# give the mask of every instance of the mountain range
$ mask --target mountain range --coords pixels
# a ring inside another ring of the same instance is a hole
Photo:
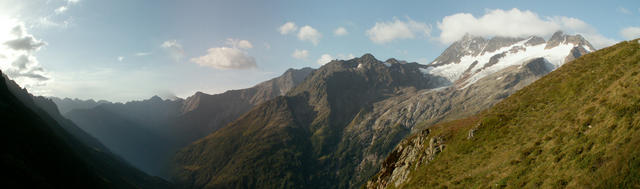
[[[313,69],[308,68],[290,69],[280,76],[246,89],[232,90],[219,94],[212,95],[199,92],[185,99],[168,100],[155,96],[146,100],[123,103],[101,103],[92,108],[82,108],[74,109],[64,114],[81,128],[104,143],[111,150],[147,173],[158,176],[169,177],[168,165],[170,159],[177,150],[198,139],[222,127],[243,114],[256,105],[284,94],[292,88],[302,82]],[[86,104],[80,107],[86,107],[91,104]]]
[[[68,158],[84,158],[77,166],[88,172],[83,176],[107,179],[105,184],[91,178],[78,186],[138,187],[147,188],[169,187],[190,188],[327,188],[448,187],[501,186],[546,187],[563,186],[586,187],[596,186],[590,179],[603,178],[608,179],[604,186],[634,186],[634,164],[613,164],[609,140],[592,134],[589,140],[584,139],[592,127],[599,133],[620,132],[622,128],[633,128],[635,109],[633,60],[637,60],[637,43],[627,42],[593,53],[595,49],[581,36],[556,32],[548,40],[535,36],[523,38],[498,37],[486,38],[468,35],[455,42],[431,63],[425,65],[393,59],[382,61],[369,54],[348,60],[333,60],[319,68],[290,69],[280,76],[246,89],[234,90],[212,95],[199,92],[185,99],[165,99],[155,96],[147,100],[118,103],[103,101],[34,97],[14,84],[7,88],[38,117],[49,120],[39,124],[53,129],[64,142],[55,149],[70,149],[77,152]],[[568,164],[563,167],[579,172],[578,179],[569,179],[565,172],[556,169],[544,177],[550,158]],[[625,135],[613,138],[622,149],[633,152],[632,131]],[[609,177],[614,169],[599,169],[605,164],[618,168],[627,180]],[[632,153],[626,153],[620,161],[635,162]],[[147,174],[172,179],[172,184]],[[579,107],[580,103],[593,105],[593,109]],[[8,98],[9,105],[21,105]],[[558,125],[579,125],[553,129]],[[581,133],[573,136],[571,128]],[[593,74],[606,76],[598,80]],[[475,172],[465,174],[468,167]],[[595,93],[610,90],[608,94]]]
[[[540,37],[518,38],[497,37],[485,39],[468,35],[453,44],[431,64],[425,65],[395,60],[379,61],[369,54],[350,60],[334,60],[314,71],[301,83],[285,95],[260,104],[228,125],[189,145],[178,152],[174,160],[173,176],[177,184],[189,188],[228,188],[232,187],[253,188],[257,187],[278,188],[353,188],[361,186],[380,169],[380,165],[397,144],[410,133],[415,133],[432,124],[476,114],[561,66],[565,63],[594,50],[589,43],[579,35],[567,35],[557,31],[547,42]]]
[[[638,157],[640,138],[638,130],[640,126],[640,64],[640,39],[628,41],[588,54],[570,62],[483,112],[466,118],[435,125],[416,133],[402,141],[390,154],[383,163],[381,171],[366,184],[366,188],[487,188],[492,187],[535,188],[637,188],[640,184],[640,176],[637,171],[640,167]]]

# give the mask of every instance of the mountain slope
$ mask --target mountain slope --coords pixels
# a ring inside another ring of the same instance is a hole
[[[640,186],[640,176],[637,171],[640,167],[640,162],[637,158],[640,144],[640,118],[640,76],[640,43],[638,39],[621,43],[578,58],[514,94],[485,112],[469,118],[434,126],[403,141],[383,163],[383,169],[367,184],[367,188],[385,188],[460,187],[467,188],[476,187],[543,188],[560,187],[583,188],[627,188]]]
[[[486,46],[478,55],[484,54],[495,58],[474,64],[498,71],[486,72],[465,72],[473,67],[454,61],[422,65],[403,62],[392,59],[382,62],[368,55],[353,60],[332,62],[320,68],[304,82],[286,95],[307,100],[287,101],[288,105],[297,101],[296,107],[311,107],[313,116],[313,121],[299,123],[293,118],[287,122],[276,122],[280,125],[307,128],[308,131],[298,133],[303,139],[299,146],[267,143],[267,146],[282,146],[293,149],[311,148],[312,152],[296,152],[296,162],[304,162],[308,168],[289,173],[307,176],[296,180],[281,179],[277,182],[298,184],[303,181],[303,187],[334,188],[350,188],[359,187],[378,171],[383,160],[404,137],[423,128],[419,123],[436,123],[471,115],[489,107],[553,70],[565,62],[556,62],[557,66],[549,62],[549,57],[577,57],[590,51],[583,50],[572,53],[571,49],[591,48],[580,36],[565,35],[560,32],[547,42],[541,38],[516,39],[496,37],[492,39],[473,40],[464,39],[452,45],[442,56],[446,56],[463,43],[469,46]],[[235,187],[237,180],[249,180],[256,185],[272,181],[267,177],[255,175],[284,174],[277,171],[260,174],[255,174],[254,170],[268,170],[265,165],[251,162],[248,157],[259,158],[252,160],[272,159],[285,167],[292,166],[282,159],[266,156],[237,155],[234,150],[226,154],[215,153],[228,147],[215,145],[220,142],[241,149],[262,145],[260,139],[247,132],[242,135],[232,135],[235,129],[246,128],[265,135],[295,135],[288,130],[268,124],[242,125],[251,123],[249,119],[266,120],[257,113],[252,117],[241,117],[238,121],[198,142],[183,149],[176,157],[176,176],[178,181],[196,187]],[[462,73],[481,73],[474,82],[464,82],[465,78],[452,79],[433,70],[458,71]],[[554,51],[554,56],[524,48],[532,46],[544,48],[548,43],[551,50],[558,46],[571,46],[564,51],[564,56]],[[239,167],[232,161],[226,161],[225,158],[249,162],[247,166]],[[518,59],[506,58],[515,54],[523,56],[523,52],[533,53]],[[225,178],[229,174],[244,175],[221,181],[215,178]],[[261,107],[249,111],[263,112],[275,107]],[[249,150],[253,155],[264,153],[259,150]],[[515,45],[525,50],[512,51]],[[223,169],[234,171],[217,172]],[[556,42],[559,39],[573,39]]]
[[[418,132],[426,126],[431,124],[472,115],[491,106],[538,79],[551,71],[545,67],[543,59],[534,59],[521,66],[513,66],[506,68],[502,71],[488,76],[464,89],[458,89],[454,87],[443,88],[435,90],[428,89],[408,92],[374,104],[372,108],[361,111],[358,117],[351,122],[342,138],[340,151],[346,156],[353,157],[353,160],[348,160],[353,176],[349,184],[354,188],[361,185],[379,170],[379,167],[398,142],[411,133]]]
[[[186,99],[182,106],[180,115],[172,122],[174,133],[181,134],[182,144],[186,145],[211,133],[226,125],[239,117],[248,111],[253,107],[259,104],[285,94],[290,90],[302,82],[314,69],[308,67],[300,69],[289,69],[280,76],[260,83],[250,88],[235,90],[230,90],[220,94],[211,95],[199,92]]]
[[[333,61],[313,72],[308,79],[289,92],[286,96],[277,98],[259,105],[237,120],[225,127],[181,150],[174,160],[176,165],[175,176],[177,182],[192,188],[265,187],[275,187],[294,188],[300,187],[323,188],[339,185],[344,187],[348,186],[348,179],[344,178],[346,173],[340,173],[342,156],[336,153],[337,145],[340,141],[343,129],[363,107],[368,107],[374,102],[384,100],[409,88],[420,89],[436,87],[432,81],[418,70],[422,66],[414,63],[400,64],[393,61],[381,62],[368,54],[358,58],[346,61]]]
[[[80,127],[101,141],[111,150],[147,173],[158,176],[168,177],[168,162],[173,153],[182,147],[218,129],[239,117],[253,107],[277,96],[283,95],[292,88],[302,82],[314,69],[308,68],[290,69],[280,76],[246,89],[228,91],[224,93],[211,95],[199,92],[186,99],[164,100],[156,96],[146,100],[123,103],[104,103],[90,109],[75,109],[64,115],[76,123]]]
[[[64,126],[57,122],[55,118],[26,98],[31,95],[13,89],[19,88],[13,82],[2,77],[0,83],[0,112],[3,122],[0,136],[2,150],[0,154],[2,170],[6,173],[2,178],[1,185],[7,188],[19,187],[24,188],[168,188],[170,184],[161,179],[150,177],[124,162],[107,151],[103,151],[100,147],[93,144],[86,144],[64,129],[73,125]],[[10,90],[17,92],[15,96]],[[51,107],[57,111],[57,107]]]

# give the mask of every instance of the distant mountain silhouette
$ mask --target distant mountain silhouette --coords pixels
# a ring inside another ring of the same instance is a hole
[[[157,177],[151,177],[133,167],[109,151],[96,140],[60,115],[54,103],[47,99],[33,96],[2,74],[0,81],[0,115],[2,119],[0,162],[0,166],[5,174],[0,179],[2,188],[170,188],[171,184]]]
[[[89,109],[74,109],[64,115],[77,123],[79,127],[96,137],[115,153],[120,155],[137,167],[152,175],[167,177],[169,160],[178,149],[226,125],[259,104],[284,94],[304,80],[314,69],[308,68],[290,69],[280,76],[246,89],[232,90],[219,94],[212,95],[199,92],[185,99],[164,100],[156,96],[146,100],[123,103],[105,103]]]

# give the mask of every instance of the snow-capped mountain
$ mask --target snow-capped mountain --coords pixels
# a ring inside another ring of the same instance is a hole
[[[443,77],[447,79],[458,88],[465,88],[486,76],[497,72],[505,68],[515,65],[521,65],[526,62],[538,58],[543,58],[548,68],[554,70],[565,63],[574,59],[584,54],[595,51],[592,45],[580,35],[567,35],[560,31],[558,31],[547,41],[540,37],[534,36],[527,38],[517,38],[495,37],[488,40],[481,37],[475,37],[470,35],[466,35],[460,40],[450,46],[423,71],[429,74]]]

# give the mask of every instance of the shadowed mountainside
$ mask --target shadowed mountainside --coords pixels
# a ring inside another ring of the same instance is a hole
[[[3,75],[0,82],[0,112],[3,130],[0,134],[2,150],[0,154],[2,170],[9,174],[2,177],[0,184],[8,188],[18,187],[23,188],[169,188],[171,184],[159,178],[149,176],[133,167],[104,148],[101,144],[78,128],[69,121],[56,114],[50,114],[49,110],[57,112],[57,108],[52,102],[42,98],[34,98],[24,90]],[[47,103],[52,106],[39,107],[36,102],[42,104]],[[57,122],[63,120],[67,120],[63,123]]]

